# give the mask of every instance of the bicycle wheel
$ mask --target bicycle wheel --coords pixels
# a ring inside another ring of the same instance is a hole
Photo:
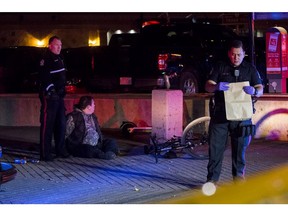
[[[125,138],[130,138],[128,137],[132,134],[129,132],[129,128],[137,127],[137,125],[135,123],[127,121],[123,121],[120,127],[122,134]]]
[[[209,146],[208,143],[208,130],[210,121],[210,117],[209,116],[205,116],[196,119],[188,124],[185,128],[182,135],[181,140],[181,144],[182,146],[186,146],[185,148],[186,152],[194,158],[204,160],[209,158],[208,151]]]

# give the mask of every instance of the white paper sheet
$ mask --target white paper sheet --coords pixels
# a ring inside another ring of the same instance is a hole
[[[229,90],[225,91],[224,92],[226,115],[227,120],[236,121],[251,119],[253,114],[252,100],[251,95],[246,94],[243,89],[244,86],[249,86],[249,82],[247,80],[246,82],[242,82],[232,83],[229,84]]]

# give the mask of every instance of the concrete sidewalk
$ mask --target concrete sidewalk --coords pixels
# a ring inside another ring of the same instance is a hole
[[[194,160],[188,155],[180,153],[178,158],[172,159],[159,158],[159,162],[155,163],[154,155],[144,155],[144,146],[149,143],[149,134],[135,135],[128,139],[124,139],[118,131],[103,131],[106,136],[111,136],[117,139],[122,153],[116,160],[110,161],[95,159],[72,158],[64,159],[57,159],[52,162],[45,162],[21,164],[14,164],[18,172],[15,179],[2,185],[0,195],[0,203],[5,204],[110,204],[154,203],[162,202],[168,199],[180,196],[187,191],[197,192],[206,179],[206,172],[207,160]],[[17,157],[38,158],[38,149],[39,127],[0,127],[0,144],[3,148],[3,156],[0,161],[11,162]],[[249,147],[246,155],[247,161],[247,178],[282,165],[287,162],[288,154],[288,143],[276,141],[254,140]],[[224,185],[231,183],[231,160],[230,147],[225,152],[220,184]]]

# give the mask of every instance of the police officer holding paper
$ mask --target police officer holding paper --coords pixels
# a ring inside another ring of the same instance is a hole
[[[47,161],[53,161],[52,150],[52,140],[54,137],[55,145],[55,150],[56,156],[61,157],[68,157],[69,155],[66,150],[65,145],[65,134],[66,126],[64,98],[66,93],[65,91],[66,77],[66,69],[62,58],[60,54],[62,47],[62,43],[60,37],[54,36],[49,39],[49,43],[48,48],[46,52],[40,62],[40,66],[39,79],[40,89],[39,96],[41,104],[40,117],[40,160]]]
[[[229,134],[231,138],[232,164],[232,175],[234,180],[243,180],[245,173],[245,152],[251,140],[255,127],[253,128],[251,119],[242,121],[242,120],[231,121],[226,119],[226,115],[224,95],[224,91],[229,90],[229,83],[249,81],[250,86],[244,86],[242,91],[254,97],[260,97],[263,93],[263,88],[260,76],[256,68],[251,64],[243,60],[245,56],[245,53],[242,42],[238,40],[233,40],[229,46],[228,55],[229,61],[220,63],[213,68],[207,81],[205,87],[206,91],[214,94],[213,100],[210,101],[210,115],[211,117],[209,129],[209,160],[207,168],[208,172],[207,177],[207,182],[217,183],[219,180],[222,167],[222,163],[228,137]]]

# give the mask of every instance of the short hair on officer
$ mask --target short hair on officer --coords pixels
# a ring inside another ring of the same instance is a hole
[[[50,37],[48,43],[49,44],[51,44],[52,43],[54,39],[61,40],[58,36],[54,35],[55,36]]]

